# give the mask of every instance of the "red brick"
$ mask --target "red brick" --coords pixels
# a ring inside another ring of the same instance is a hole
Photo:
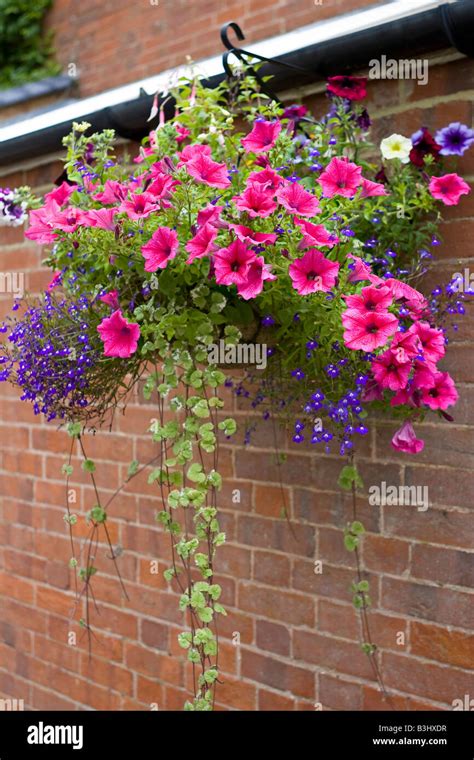
[[[155,677],[161,682],[166,682],[176,686],[180,686],[182,677],[182,663],[177,658],[173,658],[139,646],[128,642],[125,647],[126,667],[148,677]]]
[[[233,576],[240,579],[249,579],[251,570],[251,552],[244,547],[232,545],[226,542],[219,550],[216,555],[215,566],[217,576],[223,574]]]
[[[98,683],[121,694],[132,695],[133,691],[133,674],[127,669],[106,661],[97,657],[93,657],[89,658],[89,654],[81,655],[81,672],[83,677],[94,684]]]
[[[32,694],[32,702],[38,710],[53,711],[73,711],[77,709],[77,706],[75,702],[68,699],[66,695],[59,695],[54,692],[48,691],[37,686],[33,685]]]
[[[279,620],[283,619],[291,621],[293,625],[311,625],[313,621],[313,603],[311,599],[284,591],[278,591],[242,582],[239,589],[239,607],[243,610],[262,616]]]
[[[54,610],[55,613],[68,617],[72,613],[74,606],[74,598],[71,594],[67,595],[55,589],[52,590],[38,585],[36,599],[36,606],[44,610]]]
[[[52,663],[62,668],[79,673],[80,665],[80,654],[75,646],[64,644],[64,645],[35,633],[34,646],[35,657],[47,663]]]
[[[250,651],[242,651],[242,676],[267,685],[281,691],[287,691],[293,694],[313,699],[314,693],[314,675],[306,669],[294,666],[269,657],[265,657]]]
[[[460,670],[453,670],[410,657],[391,653],[383,653],[383,670],[385,681],[387,686],[404,692],[452,705],[453,699],[462,698],[472,687],[472,673]]]
[[[297,660],[340,672],[369,679],[373,678],[373,672],[367,657],[359,645],[339,639],[336,641],[331,637],[305,631],[298,630],[294,632],[293,647],[293,656]]]
[[[468,549],[472,547],[474,539],[474,527],[470,511],[463,511],[455,509],[439,509],[431,508],[426,512],[410,511],[408,515],[406,511],[396,508],[385,510],[385,521],[386,531],[390,534],[423,542],[442,543],[446,545]]]
[[[292,711],[295,707],[295,700],[291,697],[280,695],[268,690],[262,689],[258,689],[258,711]]]
[[[431,579],[434,573],[438,582],[474,588],[474,553],[421,544],[414,544],[412,552],[412,576],[416,578]]]
[[[256,698],[257,690],[255,685],[241,680],[237,680],[227,675],[223,677],[223,683],[219,683],[216,690],[216,699],[217,703],[229,708],[240,710],[256,711]]]
[[[362,553],[364,566],[369,570],[400,575],[407,572],[409,568],[409,543],[384,537],[367,534],[364,537],[362,543]]]
[[[157,704],[159,709],[163,709],[163,695],[164,691],[163,686],[156,681],[156,679],[149,679],[143,676],[138,675],[136,680],[137,684],[136,689],[136,696],[138,701],[146,704],[147,708],[150,709],[152,704]]]
[[[474,662],[474,635],[414,621],[410,625],[410,652],[421,657],[453,665],[461,668],[472,669]]]
[[[410,709],[410,702],[408,697],[391,693],[384,694],[380,687],[373,687],[364,684],[362,687],[362,709],[369,711],[385,711],[389,712],[395,710],[406,711]]]
[[[266,485],[265,486],[255,485],[254,498],[255,511],[260,514],[268,517],[281,518],[285,516],[285,509],[288,514],[290,502],[290,490],[282,485],[282,487]]]
[[[355,683],[331,676],[331,675],[322,673],[319,678],[319,689],[318,696],[323,708],[329,708],[335,710],[360,710],[362,701],[361,688],[360,684]]]
[[[458,627],[470,629],[474,626],[474,608],[472,604],[472,596],[469,594],[429,585],[409,582],[387,577],[382,579],[382,603],[385,608],[394,610],[409,616],[442,623],[451,624],[455,621]]]
[[[351,585],[354,580],[354,570],[327,564],[323,559],[322,572],[315,573],[316,566],[314,562],[302,561],[296,560],[293,567],[292,586],[296,589],[321,596],[346,600],[348,596]]]
[[[318,533],[319,538],[318,545],[318,559],[323,562],[323,572],[324,570],[324,563],[342,565],[353,568],[356,566],[356,562],[354,553],[346,551],[344,544],[344,532],[339,528],[335,529],[325,528],[319,528]],[[365,544],[366,538],[363,539]]]
[[[169,632],[169,627],[163,624],[148,620],[141,620],[141,639],[145,645],[162,650],[167,650],[168,646]]]
[[[290,652],[290,636],[289,627],[263,620],[258,620],[256,626],[256,642],[258,647],[271,652],[285,656],[289,656]]]
[[[20,578],[12,577],[4,572],[0,572],[0,593],[6,596],[28,604],[33,604],[34,590],[33,586],[30,582],[21,580]]]
[[[352,518],[352,505],[350,496],[340,490],[336,493],[322,493],[312,490],[295,488],[293,493],[294,503],[294,514],[296,521],[322,525],[333,525],[339,528]],[[379,532],[380,512],[369,505],[366,497],[359,496],[356,501],[356,505],[358,517],[363,523],[366,529],[375,532]]]
[[[285,520],[272,520],[244,515],[240,515],[238,523],[238,538],[240,543],[265,548],[269,548],[298,555],[309,556],[314,556],[315,538],[312,527],[289,523]]]
[[[290,575],[290,563],[288,558],[273,552],[266,552],[258,551],[254,553],[254,580],[270,585],[284,587],[289,585]]]

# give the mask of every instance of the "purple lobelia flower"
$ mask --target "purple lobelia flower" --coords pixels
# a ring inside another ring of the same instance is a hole
[[[124,395],[119,389],[125,375],[134,370],[140,360],[128,361],[104,358],[103,345],[97,333],[97,325],[102,319],[104,307],[96,300],[83,295],[74,300],[45,293],[41,298],[29,304],[21,317],[8,317],[1,332],[9,331],[8,338],[0,347],[0,381],[9,381],[19,386],[23,391],[21,399],[32,402],[35,414],[44,414],[48,420],[71,420],[100,418]]]
[[[435,139],[442,148],[440,152],[443,155],[463,155],[465,151],[469,148],[474,141],[474,130],[458,122],[452,122],[446,127],[436,132]]]

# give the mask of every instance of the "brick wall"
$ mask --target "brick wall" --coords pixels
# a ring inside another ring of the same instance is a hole
[[[136,0],[132,3],[127,0],[83,0],[79,3],[74,0],[55,0],[53,8],[49,15],[48,24],[55,33],[57,56],[65,71],[71,62],[77,68],[80,80],[80,92],[83,97],[142,78],[153,75],[165,69],[183,64],[185,55],[189,55],[194,61],[223,52],[218,32],[222,24],[229,21],[238,21],[246,36],[246,42],[255,42],[326,18],[373,4],[372,0],[324,0],[320,6],[312,0]]]
[[[113,541],[125,547],[119,564],[131,599],[123,600],[104,545],[100,547],[95,589],[101,614],[95,616],[97,638],[89,661],[86,640],[68,645],[73,594],[67,564],[70,553],[64,520],[65,489],[61,468],[69,441],[66,434],[34,417],[12,388],[0,383],[1,506],[0,517],[0,694],[20,698],[33,709],[147,709],[154,702],[162,709],[180,709],[191,681],[175,636],[181,625],[176,596],[158,574],[150,574],[150,560],[167,567],[168,542],[153,520],[160,501],[143,474],[114,503],[109,522]],[[218,551],[217,574],[230,615],[221,622],[221,667],[225,675],[217,693],[220,709],[311,710],[318,701],[324,709],[381,710],[384,705],[359,644],[360,632],[348,589],[354,577],[353,559],[342,547],[341,530],[352,512],[336,483],[341,461],[291,444],[285,431],[278,432],[278,446],[289,454],[280,476],[272,459],[272,431],[261,425],[250,449],[224,443],[221,470],[226,479],[220,504],[228,543]],[[426,513],[407,507],[370,507],[365,495],[358,498],[358,511],[368,531],[362,547],[362,563],[372,588],[373,607],[370,618],[386,683],[400,709],[450,709],[453,699],[474,696],[474,665],[472,429],[474,393],[470,347],[473,325],[471,313],[451,345],[445,364],[458,384],[461,398],[452,424],[430,422],[416,428],[427,446],[416,458],[397,454],[388,444],[394,424],[380,421],[360,448],[360,469],[366,485],[381,483],[428,485],[432,505]],[[472,126],[473,64],[449,51],[432,59],[429,84],[423,88],[410,81],[372,83],[368,101],[377,137],[399,131],[408,135],[422,124],[434,128],[458,119]],[[106,497],[125,476],[129,460],[151,457],[146,430],[155,408],[137,400],[117,420],[112,433],[102,432],[88,441],[88,455],[97,461],[99,486]],[[445,214],[444,241],[437,251],[433,284],[470,264],[474,201],[470,196]],[[25,272],[27,289],[38,291],[48,280],[37,246],[24,242],[20,231],[0,228],[2,268]],[[1,185],[29,183],[44,191],[59,174],[59,164],[46,159],[29,168],[14,167],[11,174],[0,177]],[[97,17],[84,2],[73,10],[81,14],[82,54],[100,60],[106,32],[96,31]],[[248,31],[251,7],[256,37],[263,36],[264,10],[275,3],[240,2],[234,12],[229,2],[221,17],[235,16]],[[198,16],[205,30],[194,41],[196,55],[210,53],[217,33],[208,31],[220,21],[217,3],[208,2],[209,17]],[[93,493],[75,458],[71,487],[77,491],[76,511],[81,514],[93,505]],[[101,4],[101,12],[117,13],[121,23],[109,24],[111,61],[130,9],[118,2]],[[310,21],[307,2],[287,2],[288,17],[279,17],[277,30]],[[68,2],[57,2],[54,17],[61,46],[67,34]],[[473,150],[459,164],[467,180],[474,180]],[[323,97],[317,92],[307,93],[307,101],[321,114]],[[182,18],[182,28],[197,33],[193,11]],[[84,91],[106,86],[100,77],[85,80]],[[290,514],[292,531],[281,516],[282,492]],[[157,36],[148,52],[151,62],[160,47]],[[125,76],[109,64],[114,85]],[[152,73],[160,67],[143,61],[143,73]],[[161,19],[162,35],[169,15],[166,2]],[[323,573],[314,574],[314,560],[323,561]],[[240,489],[240,503],[232,503],[233,489]],[[241,419],[247,415],[239,403],[234,414]],[[9,298],[2,297],[2,314],[10,308]],[[233,645],[234,632],[240,633],[240,646]]]

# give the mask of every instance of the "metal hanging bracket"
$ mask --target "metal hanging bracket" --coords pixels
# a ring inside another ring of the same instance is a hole
[[[220,38],[227,52],[223,53],[222,60],[224,71],[228,77],[233,77],[234,75],[228,59],[233,55],[240,61],[248,66],[250,72],[258,82],[263,91],[273,99],[280,102],[278,97],[274,93],[269,90],[268,85],[262,78],[258,72],[249,65],[249,60],[254,59],[262,62],[280,66],[304,76],[314,76],[314,72],[286,62],[278,58],[269,58],[236,46],[229,38],[229,30],[233,31],[239,41],[245,40],[245,36],[240,26],[235,22],[227,22],[220,28]]]

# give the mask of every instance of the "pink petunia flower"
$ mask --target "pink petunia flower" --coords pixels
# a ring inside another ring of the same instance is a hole
[[[54,201],[61,207],[69,198],[72,193],[77,189],[78,185],[76,184],[70,184],[64,180],[57,188],[44,195],[45,202]]]
[[[286,209],[290,212],[303,216],[311,217],[316,215],[320,210],[319,203],[317,197],[310,192],[304,189],[302,185],[297,182],[291,182],[285,181],[278,189],[276,195],[278,202]]]
[[[111,357],[128,358],[137,350],[137,346],[140,335],[140,326],[136,323],[130,323],[124,318],[121,311],[117,309],[110,317],[104,318],[97,328],[101,338],[104,343],[104,356]]]
[[[259,189],[258,185],[252,185],[247,187],[245,191],[239,196],[234,196],[234,200],[237,208],[241,211],[246,211],[251,218],[259,217],[267,217],[276,210],[277,205],[270,194]]]
[[[352,259],[353,264],[349,264],[349,270],[348,283],[354,283],[367,280],[375,284],[384,284],[385,280],[373,274],[369,265],[364,262],[361,258],[353,254],[348,254],[348,258]]]
[[[131,193],[130,199],[122,201],[118,210],[127,214],[128,218],[132,220],[138,220],[149,216],[152,212],[157,211],[159,207],[156,202],[156,198],[152,195],[145,192],[139,194]]]
[[[348,310],[357,312],[363,316],[373,311],[380,312],[385,312],[392,303],[392,296],[388,288],[384,287],[379,288],[372,286],[363,287],[360,294],[343,296],[347,304]]]
[[[82,224],[86,226],[97,227],[105,230],[114,231],[116,226],[114,221],[114,217],[117,212],[117,209],[100,208],[102,209],[92,209],[84,213],[82,219]]]
[[[374,377],[380,387],[396,391],[406,387],[411,370],[411,362],[399,363],[396,358],[393,351],[390,349],[378,356],[372,361],[371,366]]]
[[[433,366],[426,363],[426,362],[414,361],[414,374],[411,383],[412,390],[415,391],[433,387],[436,370]]]
[[[324,256],[322,252],[316,249],[310,249],[302,257],[295,260],[289,266],[289,274],[292,280],[293,287],[297,290],[300,295],[305,295],[319,291],[330,291],[335,285],[339,269],[339,264],[328,259]]]
[[[455,172],[438,177],[432,177],[429,184],[429,191],[433,198],[440,200],[446,205],[457,205],[462,194],[469,194],[471,190],[469,185],[460,177]]]
[[[146,261],[145,266],[145,271],[150,272],[155,272],[159,268],[164,269],[170,260],[174,259],[179,249],[179,243],[176,231],[166,227],[159,227],[153,234],[149,242],[141,248],[142,253]]]
[[[231,183],[228,177],[228,170],[225,164],[213,161],[210,157],[202,153],[200,153],[193,159],[185,163],[185,167],[188,173],[198,182],[213,187],[224,189],[228,187]]]
[[[180,161],[180,165],[196,159],[201,155],[211,157],[211,149],[209,145],[201,144],[192,144],[194,145],[189,145],[184,148],[179,155]]]
[[[267,155],[261,154],[255,158],[254,163],[255,165],[260,167],[264,169],[268,169],[271,168],[270,162]]]
[[[331,198],[338,194],[349,198],[355,195],[357,189],[362,183],[362,168],[353,163],[341,158],[333,157],[327,167],[321,174],[317,180],[321,186],[325,196]]]
[[[94,195],[93,198],[101,203],[110,204],[116,204],[122,202],[127,198],[128,190],[126,186],[117,181],[108,179],[105,183],[104,190]]]
[[[55,201],[50,201],[44,208],[44,219],[48,221],[52,228],[67,232],[73,232],[82,224],[85,213],[82,209],[72,206],[67,206],[62,210]]]
[[[384,185],[380,183],[374,182],[365,178],[362,178],[362,186],[360,196],[362,198],[389,195],[388,191],[385,189]]]
[[[375,400],[383,400],[383,389],[378,385],[374,379],[369,379],[366,385],[362,388],[361,400],[364,402],[369,402]]]
[[[256,232],[250,228],[243,225],[233,224],[228,225],[233,229],[235,233],[240,240],[248,245],[255,246],[259,245],[274,244],[277,238],[277,235],[273,233]]]
[[[417,438],[412,424],[410,421],[406,420],[402,425],[395,433],[391,441],[392,447],[398,451],[405,453],[416,454],[422,451],[424,447],[424,441]]]
[[[203,226],[192,239],[187,242],[185,247],[187,252],[190,254],[186,262],[188,264],[192,263],[195,259],[208,255],[216,250],[216,247],[214,243],[218,230],[211,224],[209,223]]]
[[[176,141],[179,144],[183,142],[189,137],[191,133],[189,129],[182,125],[178,123],[175,123],[175,127],[177,132]]]
[[[253,128],[247,136],[241,140],[243,146],[246,152],[260,153],[269,151],[274,146],[282,127],[281,123],[278,121],[257,120],[254,124]]]
[[[160,172],[154,173],[154,178],[150,185],[147,188],[147,192],[155,197],[156,201],[160,201],[168,199],[176,186],[181,183],[177,180],[173,179],[168,173]]]
[[[408,309],[415,318],[418,318],[426,308],[427,302],[424,296],[417,290],[411,286],[394,278],[390,278],[384,281],[385,285],[392,292],[393,296],[396,301],[402,301],[404,306]]]
[[[250,250],[239,240],[235,240],[226,248],[221,249],[215,254],[214,259],[215,276],[217,284],[230,285],[245,285],[250,264],[257,258],[254,252]]]
[[[434,365],[445,355],[445,340],[443,332],[439,329],[432,328],[427,322],[420,321],[415,323],[409,328],[408,333],[418,337],[422,353],[424,360],[430,364]]]
[[[173,174],[176,168],[174,163],[172,159],[168,156],[164,156],[163,158],[155,162],[149,167],[148,172],[146,172],[144,176],[149,172],[149,173],[153,179],[163,174]]]
[[[265,263],[262,256],[257,256],[249,265],[243,282],[237,284],[237,289],[240,296],[245,300],[253,299],[262,292],[263,286],[265,280],[275,280],[276,276],[271,273],[269,265]]]
[[[391,344],[391,348],[394,359],[397,363],[402,364],[411,361],[420,354],[421,344],[419,336],[409,331],[403,332],[398,332],[394,337]]]
[[[448,372],[436,372],[433,377],[433,382],[431,387],[421,389],[421,398],[423,403],[434,410],[438,409],[443,410],[457,402],[458,398],[458,394],[453,380]]]
[[[57,236],[52,226],[50,218],[45,207],[29,211],[29,226],[25,233],[25,237],[36,242],[41,245],[50,243],[55,241]]]
[[[118,290],[111,290],[106,294],[100,297],[99,301],[101,301],[115,310],[119,309],[119,305]]]
[[[371,312],[365,316],[358,314],[350,314],[346,312],[342,318],[345,329],[343,337],[346,346],[353,350],[361,350],[370,352],[385,345],[390,337],[396,332],[398,325],[398,320],[393,314],[387,313]]]
[[[265,168],[261,171],[255,171],[250,174],[247,180],[247,184],[254,184],[258,185],[260,190],[275,193],[279,186],[282,184],[283,180],[272,168]]]
[[[303,237],[298,246],[299,250],[303,250],[305,248],[317,246],[325,246],[332,247],[339,242],[339,238],[334,234],[329,233],[323,225],[312,223],[306,220],[299,219],[295,217],[293,222],[303,229]]]
[[[408,387],[398,390],[390,400],[390,405],[395,406],[406,405],[414,407],[419,407],[418,392],[416,391],[412,393],[412,388]]]
[[[210,203],[205,208],[198,212],[197,221],[198,226],[201,227],[205,226],[206,224],[210,224],[218,229],[227,227],[227,223],[221,220],[220,215],[223,210],[223,206],[214,205]]]
[[[140,146],[139,153],[133,160],[134,163],[142,163],[145,159],[146,158],[151,155],[155,152],[153,148],[151,147],[146,147]]]

